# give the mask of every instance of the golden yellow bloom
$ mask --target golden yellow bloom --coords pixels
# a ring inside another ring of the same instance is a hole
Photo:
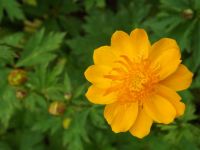
[[[117,133],[129,131],[134,136],[141,138],[149,134],[153,122],[168,124],[172,122],[177,117],[183,114],[186,106],[181,101],[181,97],[176,93],[189,87],[192,81],[193,74],[183,65],[181,64],[181,57],[180,50],[175,40],[167,38],[164,38],[156,42],[152,46],[144,29],[135,29],[129,35],[122,31],[117,31],[112,35],[111,42],[111,46],[103,46],[96,49],[93,56],[94,61],[94,65],[90,66],[85,72],[85,76],[92,84],[87,91],[86,96],[91,102],[98,104],[106,104],[104,115],[107,121],[111,126],[113,131]]]

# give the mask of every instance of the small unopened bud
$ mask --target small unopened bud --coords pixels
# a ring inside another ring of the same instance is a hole
[[[53,101],[50,105],[48,110],[50,114],[55,115],[60,115],[64,114],[66,107],[65,103],[64,102],[56,101],[54,103]]]
[[[194,13],[192,9],[188,8],[188,9],[183,10],[182,14],[183,18],[188,19],[192,19],[193,17],[193,15]]]
[[[70,125],[71,121],[71,118],[65,118],[63,121],[63,127],[64,129],[68,129]]]
[[[27,91],[23,90],[17,90],[16,93],[16,98],[20,100],[24,99],[26,97],[27,93]]]
[[[23,0],[24,3],[32,6],[37,6],[37,1],[35,0]]]
[[[24,23],[24,31],[31,33],[36,31],[42,24],[42,21],[38,19],[34,19],[33,21],[25,20]]]
[[[12,71],[11,71],[8,77],[9,84],[13,86],[18,86],[24,84],[27,80],[27,72],[25,70],[21,69],[16,69]]]
[[[66,100],[70,100],[72,96],[72,94],[70,93],[66,93],[65,92],[64,97]]]
[[[37,30],[31,27],[25,26],[24,29],[24,31],[29,33],[33,33]]]

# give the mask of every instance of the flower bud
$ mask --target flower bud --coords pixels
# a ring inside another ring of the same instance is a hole
[[[23,0],[24,3],[32,6],[37,6],[37,0]]]
[[[194,13],[192,9],[188,8],[188,9],[183,10],[182,14],[183,18],[188,19],[192,19],[193,17],[193,15]]]
[[[66,93],[65,92],[64,97],[66,100],[70,100],[72,96],[72,94],[70,93]]]
[[[31,33],[36,31],[42,24],[42,21],[38,19],[34,19],[33,21],[25,20],[24,23],[24,31]]]
[[[27,91],[23,90],[17,90],[16,93],[16,98],[20,100],[24,99],[26,97],[27,93]]]
[[[9,84],[13,86],[18,86],[24,84],[27,80],[27,72],[25,70],[21,69],[16,69],[12,71],[11,71],[8,77]]]
[[[48,110],[50,114],[55,115],[60,115],[64,114],[66,107],[65,103],[64,102],[56,101],[54,103],[53,101],[50,105]]]
[[[71,118],[65,118],[63,121],[63,127],[64,129],[68,129],[70,125],[71,121]]]

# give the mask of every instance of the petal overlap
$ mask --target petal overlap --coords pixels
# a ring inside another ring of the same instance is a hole
[[[117,31],[112,34],[110,46],[102,46],[94,50],[94,56],[93,54],[94,65],[90,66],[85,72],[86,79],[92,84],[88,89],[86,96],[90,102],[97,104],[105,105],[104,114],[105,119],[111,127],[113,132],[117,133],[129,131],[132,135],[138,138],[142,138],[148,135],[150,132],[151,127],[154,122],[157,123],[168,124],[173,122],[178,117],[184,114],[186,105],[181,100],[181,98],[177,92],[188,88],[192,81],[193,74],[182,63],[180,49],[176,41],[169,38],[163,38],[152,44],[150,42],[146,31],[142,29],[134,29],[129,35],[123,31]]]

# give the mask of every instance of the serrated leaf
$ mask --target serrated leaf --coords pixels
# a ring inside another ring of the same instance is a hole
[[[82,95],[86,89],[86,84],[82,84],[84,85],[81,85],[75,90],[73,94],[73,98],[75,98],[75,99]]]
[[[47,103],[44,98],[39,95],[38,95],[34,93],[30,93],[32,94],[28,95],[24,101],[24,105],[28,110],[33,112],[36,111],[40,110],[41,109],[47,109]]]
[[[12,62],[14,58],[15,55],[16,57],[15,51],[17,49],[19,50],[20,49],[19,44],[22,39],[23,35],[23,33],[15,33],[4,37],[0,39],[0,60],[3,60],[4,63],[12,63]],[[16,46],[16,49],[15,48]]]
[[[57,131],[63,126],[61,126],[62,124],[62,119],[58,117],[48,115],[44,115],[40,117],[40,120],[39,120],[33,125],[32,130],[35,131],[39,131],[44,133],[45,132],[50,131],[51,134],[53,134]]]
[[[0,99],[0,120],[2,124],[3,124],[5,128],[8,127],[9,123],[10,120],[16,109],[20,107],[18,102],[15,96],[15,91],[11,88],[7,86],[5,87],[4,88],[4,92],[0,97],[1,101]]]
[[[23,13],[21,9],[20,10],[20,6],[16,0],[0,0],[0,22],[4,16],[4,11],[6,11],[6,13],[7,13],[10,20],[13,21],[15,20],[13,19],[18,19],[20,20],[25,18]]]
[[[41,63],[46,61],[47,62],[53,59],[54,59],[55,55],[53,55],[53,52],[58,49],[65,35],[64,33],[54,33],[52,32],[46,35],[45,36],[44,30],[41,30],[33,35],[29,41],[27,43],[24,48],[24,50],[20,59],[17,64],[18,67],[22,66],[26,66],[37,65]]]
[[[69,150],[73,150],[75,149],[79,150],[83,150],[83,141],[89,142],[88,136],[86,130],[86,126],[87,120],[90,110],[91,109],[86,109],[79,112],[74,116],[74,117],[71,124],[69,129],[64,132],[63,140],[63,144],[69,146],[67,146]]]

